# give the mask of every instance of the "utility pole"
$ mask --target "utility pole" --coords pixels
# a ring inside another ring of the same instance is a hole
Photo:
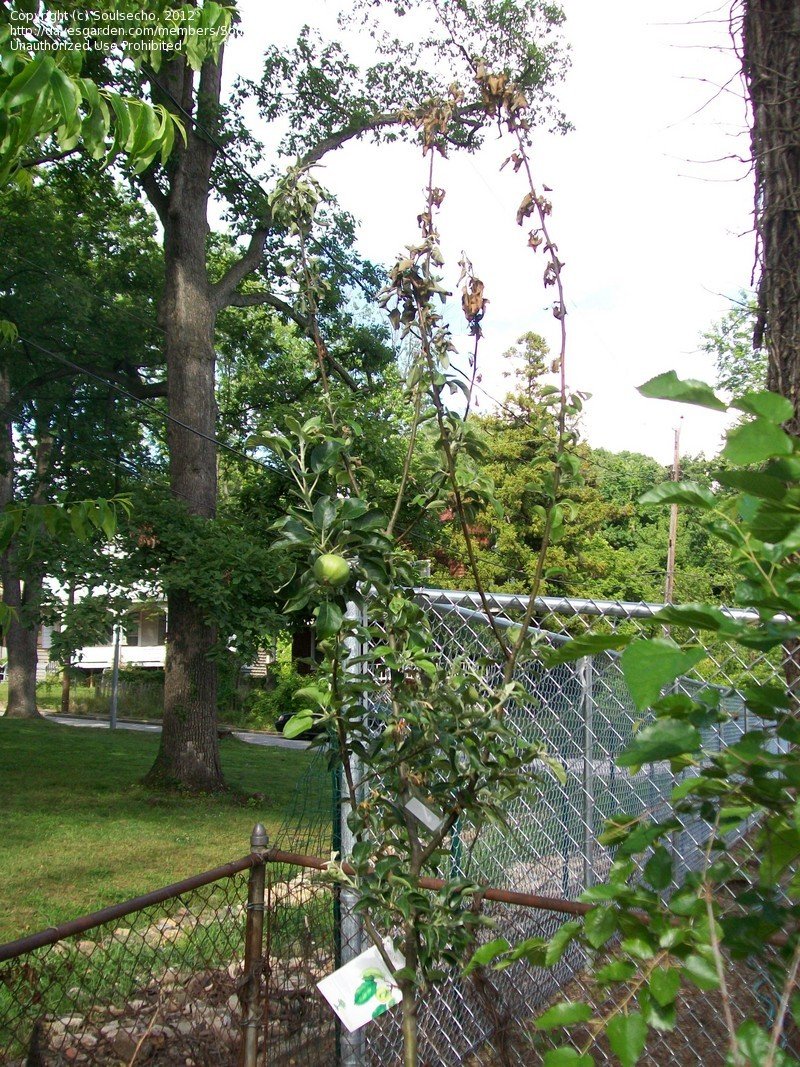
[[[667,566],[664,600],[666,604],[672,604],[674,593],[675,564],[678,512],[678,506],[676,502],[671,505],[668,545]],[[674,447],[672,474],[671,481],[678,482],[680,474],[680,435],[683,415],[679,424],[674,430]]]
[[[113,731],[117,726],[118,686],[119,678],[120,656],[120,649],[122,629],[121,623],[117,622],[114,626],[114,647],[112,673],[112,683],[109,714],[109,726]]]

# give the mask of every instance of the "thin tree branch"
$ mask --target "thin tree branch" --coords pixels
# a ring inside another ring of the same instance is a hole
[[[72,149],[49,153],[25,159],[19,162],[20,168],[30,168],[49,163],[57,162],[79,153],[80,149],[77,147]]]
[[[309,331],[311,327],[311,321],[295,309],[291,304],[279,297],[269,292],[261,291],[242,293],[233,293],[224,305],[228,307],[242,307],[269,306],[293,321],[305,331]]]

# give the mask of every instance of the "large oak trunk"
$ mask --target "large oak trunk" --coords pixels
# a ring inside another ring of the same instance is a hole
[[[191,169],[184,160],[185,171],[180,190],[174,191],[165,228],[165,288],[160,315],[164,324],[170,422],[168,432],[171,488],[176,498],[194,516],[208,520],[215,516],[217,489],[216,449],[213,442],[216,426],[214,326],[215,314],[206,272],[205,252],[207,187],[192,187]],[[216,627],[207,624],[203,607],[185,589],[167,589],[168,624],[162,740],[158,756],[149,779],[172,781],[194,790],[211,791],[224,787],[219,755],[217,728],[217,667],[212,655],[216,641]]]
[[[29,574],[27,585],[23,587],[13,543],[0,556],[0,581],[2,585],[2,601],[11,613],[2,632],[8,656],[6,674],[8,685],[6,716],[13,718],[38,718],[36,703],[37,620],[31,620],[26,606],[32,601],[38,602],[42,578]],[[0,440],[0,509],[14,501],[15,481],[13,430],[10,406],[10,384],[7,368],[0,366],[0,410],[3,414],[2,433]],[[45,458],[40,454],[39,459],[49,459],[49,452]]]
[[[223,781],[219,757],[216,712],[217,678],[215,665],[207,656],[216,638],[215,629],[204,624],[197,607],[185,592],[171,591],[168,597],[169,621],[164,698],[164,715],[160,753],[151,775],[174,780],[193,790],[205,791],[221,789]]]
[[[39,716],[36,704],[37,628],[24,626],[16,619],[8,625],[5,635],[5,639],[8,656],[7,670],[8,690],[6,716],[10,718],[35,718]]]

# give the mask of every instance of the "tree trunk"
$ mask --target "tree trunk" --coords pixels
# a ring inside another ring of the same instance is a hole
[[[62,666],[61,685],[61,693],[60,708],[61,714],[67,715],[70,713],[71,701],[71,679],[72,675],[71,656],[67,658]]]
[[[165,285],[159,316],[164,328],[168,386],[170,480],[174,497],[193,515],[207,520],[215,517],[217,492],[215,365],[214,335],[216,312],[206,267],[207,212],[213,145],[187,128],[188,145],[177,153],[166,205],[160,205],[164,231]],[[198,792],[224,789],[217,733],[217,667],[211,655],[217,640],[216,627],[206,624],[204,609],[185,589],[167,589],[168,629],[165,674],[163,729],[158,757],[147,778],[152,782],[173,782]],[[166,73],[175,99],[191,97],[191,72],[183,61],[175,61]],[[205,64],[199,90],[209,99],[219,99],[219,70],[215,64]]]
[[[743,20],[743,67],[751,103],[751,142],[756,183],[755,218],[760,266],[757,321],[754,341],[757,348],[766,343],[768,358],[767,387],[789,399],[794,404],[794,415],[785,428],[794,434],[800,433],[800,110],[797,105],[800,94],[800,4],[785,0],[745,0]]]
[[[15,618],[8,626],[6,631],[8,693],[6,712],[7,718],[39,718],[36,704],[37,634],[36,626],[23,626]]]
[[[0,576],[3,603],[10,613],[4,628],[5,642],[8,656],[6,674],[8,689],[6,716],[10,718],[37,718],[38,714],[36,705],[37,621],[32,621],[26,608],[31,599],[36,603],[41,587],[41,577],[37,584],[35,575],[30,574],[28,583],[23,588],[13,541],[0,557]],[[3,413],[2,436],[0,443],[0,509],[14,501],[15,483],[14,452],[10,403],[10,383],[6,367],[0,367],[0,409]]]
[[[767,388],[788,398],[795,412],[785,426],[787,431],[800,436],[800,107],[800,4],[783,0],[745,0],[743,20],[743,68],[751,104],[751,142],[756,185],[755,221],[760,272],[758,282],[758,309],[753,346],[767,346]],[[784,643],[784,674],[797,713],[800,708],[800,642],[794,639]]]

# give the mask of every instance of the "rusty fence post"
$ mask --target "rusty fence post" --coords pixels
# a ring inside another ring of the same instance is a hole
[[[265,827],[260,823],[253,828],[250,841],[251,853],[256,859],[249,873],[246,924],[244,972],[242,979],[240,998],[242,1017],[242,1036],[239,1059],[239,1067],[256,1067],[257,1060],[259,1031],[261,1024],[260,1002],[263,947],[266,856],[269,843]]]

